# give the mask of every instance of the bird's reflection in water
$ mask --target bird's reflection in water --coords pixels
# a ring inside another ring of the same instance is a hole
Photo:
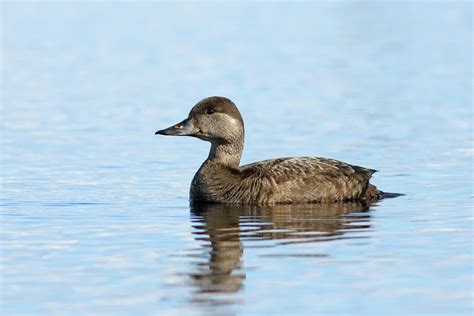
[[[198,263],[196,268],[191,274],[196,288],[197,300],[206,300],[202,295],[220,293],[230,293],[239,291],[243,286],[246,277],[242,265],[242,257],[244,250],[243,242],[252,241],[253,247],[271,247],[283,244],[325,242],[337,239],[350,238],[357,238],[352,234],[347,237],[348,232],[362,231],[370,228],[369,217],[369,205],[358,203],[342,203],[340,204],[315,204],[255,206],[215,204],[196,204],[191,206],[191,216],[196,240],[202,241],[206,251],[206,261]],[[325,256],[325,254],[309,254],[305,253],[300,256]],[[263,241],[275,241],[270,245]],[[277,252],[275,256],[284,255]],[[261,246],[257,241],[262,241]]]

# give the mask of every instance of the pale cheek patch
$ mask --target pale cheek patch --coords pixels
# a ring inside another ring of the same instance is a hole
[[[241,123],[236,119],[226,114],[225,113],[226,118],[224,128],[226,130],[226,134],[230,137],[234,138],[237,137],[241,137]]]
[[[227,115],[228,119],[228,122],[231,124],[229,125],[235,126],[239,126],[239,122],[234,118]]]
[[[226,128],[232,134],[238,131],[240,131],[241,126],[240,122],[236,119],[228,115],[226,115],[225,129]]]

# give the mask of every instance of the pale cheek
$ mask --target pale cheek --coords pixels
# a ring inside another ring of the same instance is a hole
[[[239,126],[239,122],[234,118],[230,117],[230,119],[228,119],[229,125],[233,128],[238,128]]]
[[[231,130],[232,134],[237,133],[240,131],[240,125],[239,121],[234,118],[230,117],[229,117],[226,122],[226,127],[230,132]]]
[[[213,127],[209,129],[208,134],[212,136],[219,137],[234,137],[238,135],[241,129],[240,124],[238,120],[225,114],[220,114],[220,113],[215,116],[213,121],[209,121],[209,125]],[[219,115],[219,117],[216,116]]]

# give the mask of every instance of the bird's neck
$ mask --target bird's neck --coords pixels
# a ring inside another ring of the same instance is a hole
[[[228,143],[222,144],[218,144],[212,143],[210,151],[209,156],[207,160],[216,163],[224,165],[228,167],[234,168],[238,168],[240,164],[240,161],[243,149],[243,141],[238,142]]]

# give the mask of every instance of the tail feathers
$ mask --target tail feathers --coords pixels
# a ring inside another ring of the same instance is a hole
[[[404,194],[396,193],[384,192],[380,190],[377,189],[377,187],[369,183],[369,184],[365,193],[364,194],[363,199],[369,201],[375,201],[381,199],[390,198],[394,198],[402,196],[404,196]]]
[[[394,198],[402,196],[406,195],[405,194],[397,193],[383,192],[381,199],[382,197],[382,199],[389,198]]]
[[[368,186],[364,194],[363,199],[366,200],[373,201],[381,199],[383,197],[384,193],[383,191],[377,189],[377,187],[371,184],[368,184]]]

